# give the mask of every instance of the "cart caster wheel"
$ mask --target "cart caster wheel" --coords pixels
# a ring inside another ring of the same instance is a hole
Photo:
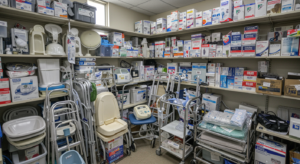
[[[136,144],[133,142],[131,146],[131,149],[134,153],[136,150]]]
[[[106,164],[106,161],[102,161],[101,164]]]
[[[127,148],[126,151],[127,156],[130,156],[131,154],[131,152],[129,148]]]
[[[194,159],[193,158],[190,162],[190,164],[197,164],[197,161]]]
[[[162,154],[161,155],[161,150],[159,149],[156,150],[156,155],[161,156]]]
[[[152,141],[151,139],[151,145],[153,149],[155,146],[155,137]]]

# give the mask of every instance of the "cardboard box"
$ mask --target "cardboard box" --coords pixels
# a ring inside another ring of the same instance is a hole
[[[184,40],[184,58],[190,57],[190,52],[192,45],[191,40]]]
[[[203,26],[212,25],[212,10],[205,10],[207,11],[203,11]]]
[[[221,71],[221,67],[216,67],[215,80],[215,87],[220,87],[220,81]]]
[[[25,150],[25,159],[28,160],[33,158],[39,156],[39,145],[37,145],[35,146]]]
[[[38,87],[38,83],[37,76],[27,76],[29,77],[14,78],[10,78],[10,87],[12,98],[12,102],[22,101],[27,100],[38,98],[39,98]]]
[[[213,110],[219,111],[221,106],[222,96],[222,95],[215,94],[209,93],[204,93],[202,99],[202,103],[206,104],[205,105],[205,109],[208,111],[215,111]]]
[[[194,80],[196,81],[191,83],[195,84],[198,82],[196,82],[198,75],[200,79],[200,82],[206,82],[206,77],[207,67],[207,63],[193,63],[192,66],[192,80]]]
[[[178,71],[178,66],[179,68],[178,63],[167,63],[167,73],[168,73],[172,75],[177,73]]]
[[[11,103],[10,87],[9,86],[9,78],[4,78],[0,79],[0,104],[6,104]]]
[[[242,37],[240,33],[241,32],[233,32],[231,38],[231,47],[234,47],[232,46],[237,47],[242,46]]]
[[[222,37],[223,41],[223,57],[228,57],[230,54],[231,40],[231,35],[223,35],[223,39]]]
[[[196,23],[196,27],[198,27],[202,26],[203,20],[203,18],[202,11],[200,11],[196,13],[196,19],[195,17],[196,21],[195,20]]]
[[[220,22],[222,23],[226,22],[233,21],[232,17],[233,13],[233,5],[232,0],[220,0],[220,5],[222,16]]]
[[[234,76],[227,76],[227,88],[229,89],[233,89],[234,87]]]
[[[53,2],[51,7],[54,8],[54,16],[58,17],[67,18],[68,18],[68,15],[67,10],[68,6],[67,4],[54,1]]]
[[[300,1],[296,0],[295,1],[295,11],[300,10]]]
[[[281,7],[282,9],[281,4],[281,0],[267,0],[267,14],[276,14],[281,13]]]
[[[257,41],[256,44],[256,56],[259,57],[267,57],[269,53],[269,41]]]
[[[201,57],[201,51],[202,45],[204,42],[204,34],[203,36],[200,32],[200,34],[191,35],[191,46],[190,57]]]
[[[144,70],[145,78],[143,79],[148,80],[153,80],[154,76],[155,69],[154,66],[144,66]]]
[[[282,0],[282,6],[281,11],[282,13],[287,12],[294,11],[295,5],[295,0]]]
[[[242,83],[242,90],[246,91],[255,92],[256,90],[256,82],[252,82],[244,81]]]
[[[241,57],[242,55],[242,46],[237,46],[235,47],[231,46],[230,51],[230,57]]]
[[[186,22],[187,16],[187,12],[181,12],[179,18],[179,30],[183,30],[186,29],[186,24],[187,26]]]
[[[270,56],[280,56],[281,54],[281,44],[270,44],[269,55]]]
[[[167,24],[167,19],[165,18],[158,18],[156,22],[157,24],[157,31],[158,35],[159,33],[163,33],[166,32]]]
[[[246,70],[248,71],[244,71],[244,81],[249,81],[256,82],[257,78],[257,71],[252,71]]]
[[[281,40],[283,36],[283,31],[278,31],[274,32],[269,32],[268,34],[268,38],[269,42],[274,42],[281,41]]]
[[[255,17],[259,17],[264,16],[267,14],[267,0],[255,0]]]
[[[217,57],[223,57],[223,45],[217,45],[216,54]]]
[[[298,79],[285,79],[284,90],[284,95],[288,96],[299,97],[300,97],[300,80]]]
[[[105,142],[106,155],[106,159],[109,164],[123,157],[123,136],[121,136],[117,138],[110,141],[106,143]],[[101,156],[103,156],[103,152],[101,152]]]
[[[256,91],[257,93],[261,93],[273,95],[281,95],[282,93],[283,80],[273,80],[267,79],[257,78],[256,85]]]
[[[281,56],[299,56],[299,38],[297,37],[288,37],[286,38],[282,38],[281,43]]]
[[[203,44],[201,47],[201,56],[204,57],[209,57],[210,47],[210,45],[208,44]]]
[[[299,138],[300,136],[300,119],[298,118],[290,117],[290,122],[289,131],[289,135],[292,136]]]
[[[250,45],[246,46],[243,46],[242,49],[242,57],[255,57],[256,56],[255,52],[256,54],[256,46],[254,45]]]
[[[244,9],[245,11],[245,6],[243,5],[239,5],[241,6],[235,6],[234,9],[233,21],[237,21],[245,19],[245,14]]]
[[[192,28],[194,28],[196,24],[195,19],[196,21],[196,16],[197,10],[195,9],[190,9],[188,10],[187,11],[187,23],[186,27],[187,29]]]
[[[171,32],[172,30],[172,15],[167,15],[167,32]]]
[[[157,34],[157,26],[156,22],[151,22],[151,27],[150,25],[151,29],[151,35]]]
[[[155,42],[155,57],[158,58],[163,58],[164,56],[163,57],[164,53],[165,45],[165,41],[159,41]]]
[[[242,5],[244,5],[243,0],[236,0],[233,2],[234,6],[234,7]]]
[[[244,46],[255,45],[256,44],[257,34],[258,33],[246,33],[248,34],[243,34],[242,45]]]
[[[37,2],[36,9],[37,12],[43,14],[54,16],[54,9],[50,7],[50,4],[47,5],[47,1],[45,0],[38,0],[40,1],[35,1]]]
[[[221,8],[219,7],[215,8],[213,8],[212,15],[212,24],[216,24],[220,23],[221,15]]]
[[[270,163],[285,164],[286,160],[286,151],[287,147],[286,144],[270,140],[266,140],[258,138],[258,139],[255,146],[255,163]]]
[[[179,12],[178,11],[174,11],[172,12],[171,13],[171,19],[172,27],[171,31],[178,31],[179,21]]]
[[[290,157],[290,161],[289,159],[290,163],[290,164],[294,164],[294,162],[292,158],[300,159],[300,153],[297,153],[295,150],[295,149],[289,151]]]
[[[130,104],[131,100],[130,102],[130,90],[128,89],[129,90],[124,90],[123,97],[123,105],[127,105]],[[122,95],[122,91],[118,91],[117,98],[119,105],[120,107],[121,105]]]
[[[255,16],[255,3],[251,3],[246,5],[245,6],[245,19],[250,18],[256,17]]]
[[[179,74],[183,76],[185,75],[185,76],[187,80],[191,80],[191,76],[187,76],[189,75],[187,74],[192,72],[192,66],[191,62],[180,62],[179,65],[180,65],[179,68]]]

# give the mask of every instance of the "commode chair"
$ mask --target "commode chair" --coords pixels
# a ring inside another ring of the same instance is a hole
[[[120,118],[120,112],[118,104],[116,99],[114,95],[110,92],[103,92],[99,94],[98,93],[95,103],[96,126],[97,135],[100,139],[100,141],[103,153],[103,160],[101,164],[104,164],[106,161],[105,151],[104,144],[106,142],[108,142],[121,136],[125,135],[127,143],[127,148],[125,152],[129,155],[130,155],[129,145],[127,133],[128,133],[127,123]]]
[[[33,55],[38,55],[43,54],[41,55],[46,55],[45,50],[45,46],[43,34],[45,34],[45,30],[44,30],[43,26],[39,25],[35,25],[30,31],[30,40],[29,38],[30,44],[30,54]]]

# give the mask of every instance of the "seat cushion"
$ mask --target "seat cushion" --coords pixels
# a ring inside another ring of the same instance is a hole
[[[109,124],[104,124],[100,126],[97,126],[97,131],[103,135],[106,136],[110,136],[114,135],[119,132],[124,130],[127,129],[127,123],[124,121],[120,119],[114,119],[114,122],[113,122]]]
[[[129,121],[130,119],[131,124],[136,125],[151,124],[156,122],[156,118],[152,115],[150,118],[142,120],[137,120],[134,114],[130,114],[129,117]]]
[[[96,132],[98,137],[103,141],[106,142],[112,141],[112,140],[124,135],[125,134],[128,132],[128,129],[126,129],[120,132],[115,134],[116,135],[110,136],[105,136],[101,134],[98,132]]]

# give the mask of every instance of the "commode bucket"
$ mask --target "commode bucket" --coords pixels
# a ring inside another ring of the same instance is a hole
[[[38,65],[39,83],[40,83],[39,86],[40,87],[46,88],[49,84],[58,83],[60,83],[60,66],[59,59],[38,59]]]
[[[63,164],[85,164],[84,160],[82,158],[78,152],[74,150],[71,150],[66,152],[60,156],[60,163]]]

